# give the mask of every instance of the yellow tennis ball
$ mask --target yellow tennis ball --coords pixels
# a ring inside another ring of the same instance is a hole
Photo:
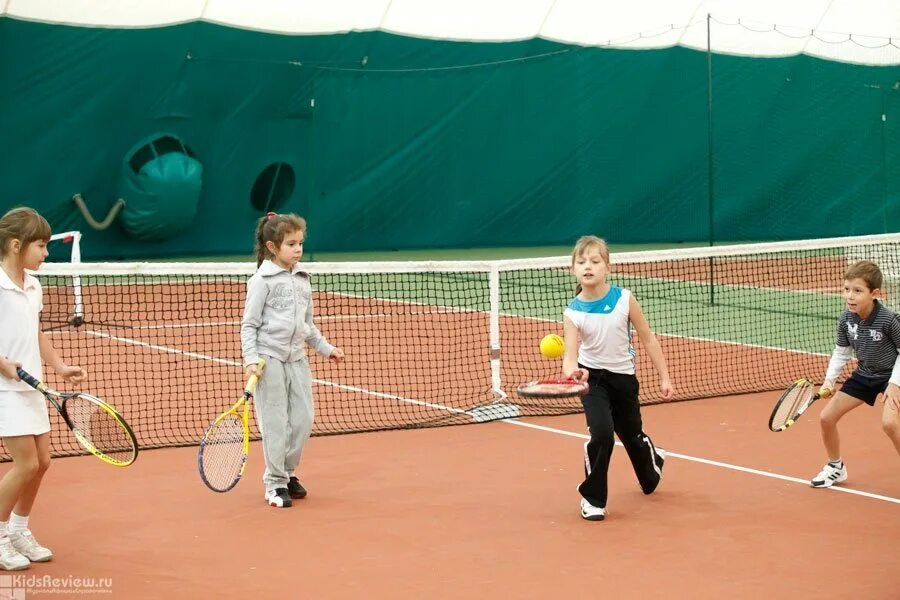
[[[560,357],[564,354],[565,346],[563,338],[556,334],[549,334],[544,336],[540,342],[540,351],[543,356],[554,359]]]

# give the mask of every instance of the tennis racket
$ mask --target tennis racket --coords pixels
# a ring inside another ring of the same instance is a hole
[[[584,395],[588,390],[588,383],[569,378],[547,378],[528,382],[517,387],[518,394],[524,397],[539,398],[561,398],[579,396]]]
[[[113,406],[96,397],[81,392],[69,393],[61,393],[52,389],[22,369],[16,368],[19,378],[35,389],[41,392],[58,411],[80,445],[86,450],[104,462],[117,467],[127,467],[135,461],[138,453],[138,446],[134,433],[129,425]]]
[[[234,405],[214,420],[206,431],[201,441],[198,454],[198,467],[202,481],[212,490],[218,492],[226,492],[235,487],[242,477],[249,455],[249,411],[259,376],[254,375],[249,378],[242,395]],[[265,361],[261,358],[258,363],[259,373],[264,367]]]
[[[776,432],[782,431],[792,426],[796,421],[816,400],[830,396],[833,391],[824,389],[825,393],[813,392],[814,385],[806,379],[800,379],[789,386],[776,403],[769,420],[769,427],[771,431]]]

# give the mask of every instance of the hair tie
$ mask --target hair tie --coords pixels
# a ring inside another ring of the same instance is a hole
[[[278,216],[277,213],[273,212],[268,212],[267,215],[267,219],[270,220],[275,217]]]

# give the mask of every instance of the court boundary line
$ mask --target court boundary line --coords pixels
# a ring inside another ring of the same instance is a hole
[[[752,468],[714,460],[702,458],[674,452],[666,451],[667,457],[673,457],[688,461],[751,474],[794,483],[799,483],[809,487],[809,481],[804,479]],[[527,422],[509,419],[502,419],[504,423],[518,426],[581,439],[588,440],[591,436],[570,431]],[[900,504],[900,499],[846,487],[840,486],[833,486],[826,489],[874,499],[896,504]],[[621,442],[616,441],[615,445],[624,447]]]

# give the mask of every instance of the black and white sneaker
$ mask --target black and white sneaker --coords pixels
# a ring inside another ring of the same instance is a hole
[[[667,455],[666,451],[653,445],[646,437],[645,442],[649,445],[651,456],[653,469],[657,475],[656,479],[650,482],[645,481],[643,477],[640,481],[642,491],[646,495],[652,494],[657,488],[662,479],[663,468]]]
[[[282,508],[283,507],[292,507],[292,501],[287,488],[278,488],[274,490],[268,490],[265,495],[265,499],[270,506]]]
[[[307,495],[307,491],[300,483],[297,477],[291,476],[289,481],[287,489],[291,498],[296,499],[304,499]]]
[[[821,488],[830,487],[837,483],[841,483],[847,480],[848,475],[846,467],[843,462],[839,462],[839,467],[830,462],[823,467],[822,471],[811,480],[810,485],[816,488]]]
[[[664,464],[667,454],[665,450],[661,448],[654,447],[654,468],[661,478]]]
[[[584,498],[582,498],[580,503],[581,515],[584,520],[599,521],[604,520],[606,516],[606,509],[594,506]]]

